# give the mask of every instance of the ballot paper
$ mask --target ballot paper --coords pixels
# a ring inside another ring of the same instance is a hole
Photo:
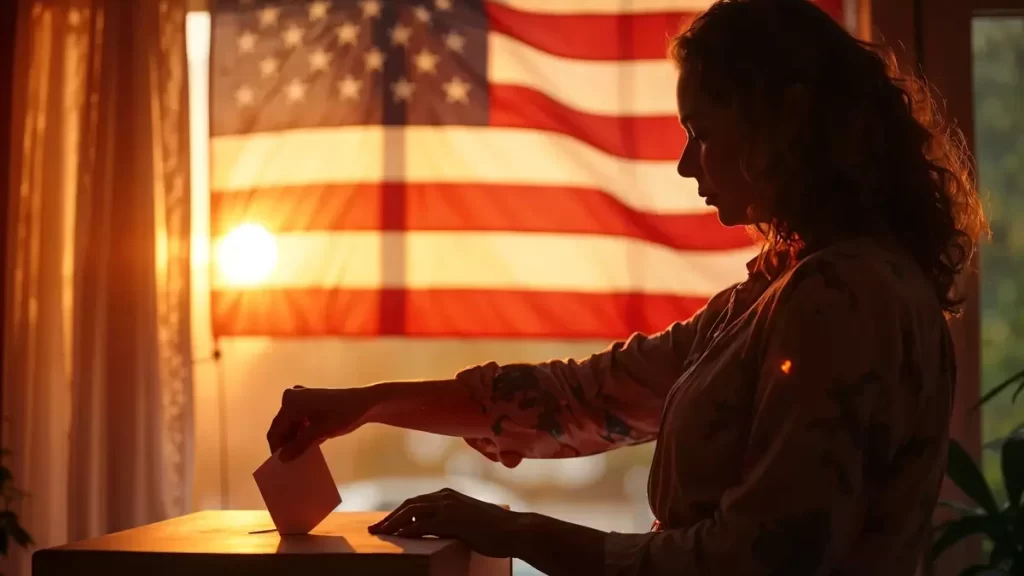
[[[314,444],[297,458],[284,464],[279,458],[279,451],[274,453],[253,474],[265,504],[277,531],[281,534],[308,534],[341,503],[341,499],[320,447]]]

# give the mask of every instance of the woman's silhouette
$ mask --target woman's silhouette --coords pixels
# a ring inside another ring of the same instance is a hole
[[[377,533],[458,537],[483,554],[518,557],[550,574],[819,575],[912,575],[928,542],[930,517],[943,477],[956,372],[947,318],[960,310],[954,282],[967,265],[985,225],[960,135],[941,121],[923,81],[899,74],[889,53],[857,40],[806,0],[722,0],[671,41],[670,56],[678,65],[677,101],[681,125],[689,137],[678,164],[679,176],[692,179],[725,226],[752,226],[766,238],[762,254],[748,265],[749,278],[715,295],[701,311],[655,335],[636,335],[582,361],[555,361],[534,365],[483,365],[469,368],[447,381],[384,383],[360,389],[288,390],[268,434],[271,449],[290,457],[312,444],[374,422],[460,437],[491,460],[513,467],[524,458],[556,458],[592,454],[656,439],[648,498],[657,521],[649,534],[606,533],[538,515],[510,512],[448,490],[411,499],[370,530]]]

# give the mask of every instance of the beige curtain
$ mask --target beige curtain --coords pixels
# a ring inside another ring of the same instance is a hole
[[[20,506],[23,523],[41,547],[48,547],[185,513],[191,502],[192,454],[192,395],[189,326],[188,240],[189,236],[187,80],[184,30],[185,0],[21,0],[19,8],[15,57],[9,210],[4,339],[3,404],[9,422],[3,436],[17,484],[31,494]],[[15,552],[6,568],[8,574],[28,574],[28,554]]]

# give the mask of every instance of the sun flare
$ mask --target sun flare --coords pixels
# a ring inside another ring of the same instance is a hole
[[[246,223],[237,227],[221,238],[217,245],[215,260],[219,274],[226,283],[235,286],[247,286],[256,285],[267,280],[277,264],[278,250],[276,238],[262,224]]]

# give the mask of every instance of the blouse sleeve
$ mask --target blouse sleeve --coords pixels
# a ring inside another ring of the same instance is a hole
[[[789,296],[782,294],[767,324],[751,431],[740,483],[725,493],[714,516],[689,528],[644,534],[611,533],[606,537],[605,554],[607,575],[685,574],[689,575],[742,574],[753,576],[784,574],[827,574],[851,547],[859,523],[857,499],[861,495],[865,454],[861,451],[873,405],[883,390],[899,385],[897,368],[900,343],[899,319],[893,300],[876,287],[866,288],[860,275],[828,262],[820,262],[790,280]]]
[[[455,378],[463,383],[492,423],[490,435],[464,439],[469,445],[490,459],[514,467],[522,458],[551,458],[583,456],[653,440],[657,435],[666,394],[682,373],[695,339],[722,310],[728,298],[729,289],[717,295],[690,319],[672,324],[668,329],[651,336],[635,334],[582,361],[557,360],[536,364],[499,365],[493,362],[463,370]]]

